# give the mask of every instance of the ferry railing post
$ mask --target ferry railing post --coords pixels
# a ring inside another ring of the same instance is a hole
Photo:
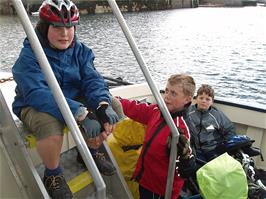
[[[167,183],[166,188],[165,199],[169,199],[171,198],[173,182],[175,173],[175,168],[177,153],[177,146],[179,135],[178,129],[177,129],[167,108],[153,80],[141,54],[127,25],[115,0],[108,0],[108,2],[114,14],[115,15],[126,38],[142,71],[155,98],[161,110],[166,121],[169,126],[172,133],[171,148],[170,154],[169,161],[172,164],[169,164],[168,173]]]
[[[12,0],[14,6],[23,26],[25,32],[29,40],[31,46],[43,72],[47,81],[49,88],[50,88],[55,99],[63,116],[66,123],[71,133],[79,151],[80,152],[87,167],[92,177],[96,187],[96,199],[106,199],[106,186],[102,177],[96,165],[81,133],[70,109],[63,94],[61,89],[58,84],[50,65],[45,54],[36,34],[27,14],[21,0]]]

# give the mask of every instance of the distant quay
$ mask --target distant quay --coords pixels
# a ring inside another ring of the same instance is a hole
[[[199,6],[202,7],[234,7],[251,6],[256,6],[259,1],[260,0],[200,0],[199,2]],[[260,1],[265,1],[263,0],[262,0]]]
[[[117,4],[122,12],[133,12],[144,11],[161,10],[181,8],[189,8],[198,7],[199,0],[116,0]],[[73,0],[79,9],[81,14],[85,14],[106,13],[111,12],[111,8],[106,0]],[[12,6],[12,1],[8,0],[1,0],[0,5],[0,15],[9,15],[16,14],[16,12],[13,5]],[[27,12],[30,14],[37,11],[43,1],[41,0],[21,0]]]
[[[207,7],[232,7],[251,6],[255,6],[262,1],[264,2],[264,5],[266,5],[266,0],[116,0],[117,4],[122,12],[134,12],[145,11],[160,10],[173,9],[184,8]],[[106,13],[111,12],[111,9],[107,1],[108,0],[72,0],[78,7],[81,14],[87,14]],[[12,0],[0,0],[0,15],[8,15],[17,14],[12,4]],[[44,0],[22,0],[23,5],[24,4],[26,11],[30,14],[38,11],[38,9],[43,1]]]

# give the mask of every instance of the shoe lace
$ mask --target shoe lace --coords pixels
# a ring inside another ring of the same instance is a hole
[[[101,160],[105,160],[105,156],[104,153],[97,152],[95,156],[97,159]]]
[[[46,181],[46,182],[50,182],[48,188],[48,189],[59,190],[60,188],[60,187],[62,180],[63,177],[58,175],[59,176],[49,176]]]

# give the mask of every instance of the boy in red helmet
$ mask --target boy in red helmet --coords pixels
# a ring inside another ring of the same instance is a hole
[[[68,104],[76,120],[80,125],[87,144],[92,143],[90,150],[100,172],[107,175],[111,175],[115,172],[115,168],[111,163],[104,159],[97,149],[97,145],[91,141],[97,139],[100,144],[111,133],[118,118],[111,105],[112,99],[106,84],[102,77],[96,70],[93,64],[94,59],[94,55],[91,49],[82,44],[75,36],[75,27],[79,22],[79,13],[77,8],[73,2],[69,0],[45,0],[41,6],[39,12],[40,19],[36,27],[36,33],[38,37],[57,80],[60,86]],[[65,124],[64,119],[54,99],[51,91],[43,74],[27,38],[26,38],[19,57],[13,67],[12,72],[17,85],[16,90],[16,95],[13,105],[13,111],[36,136],[37,142],[37,150],[45,166],[44,179],[43,177],[44,184],[49,194],[53,198],[58,198],[65,199],[72,198],[72,194],[64,178],[62,170],[59,164],[60,154],[63,141],[63,131]],[[82,98],[82,104],[78,99]],[[88,112],[87,107],[92,111]],[[104,130],[101,132],[102,125]]]

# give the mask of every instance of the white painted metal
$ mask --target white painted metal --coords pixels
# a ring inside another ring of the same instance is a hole
[[[0,157],[1,161],[0,162],[0,167],[4,172],[0,173],[1,180],[5,179],[9,185],[13,185],[15,187],[12,189],[0,190],[0,198],[7,198],[1,196],[7,196],[8,198],[12,197],[13,198],[22,198],[23,185],[18,181],[20,176],[15,172],[8,171],[14,167],[10,164],[6,165],[8,158],[9,157],[4,155],[3,150],[1,150]],[[108,186],[108,194],[106,195],[107,199],[115,198],[120,199],[133,199],[133,197],[127,186],[127,185],[119,169],[118,169],[116,173],[112,176],[105,178],[105,182]],[[7,106],[10,112],[10,118],[17,121],[17,126],[19,122],[17,117],[13,114],[11,115],[12,110],[11,106],[15,95],[15,87],[16,85],[14,81],[10,81],[5,83],[1,84],[1,89],[3,92],[3,97],[7,102]],[[61,153],[63,153],[71,149],[76,146],[74,139],[70,133],[65,133],[63,145]],[[32,167],[39,165],[41,162],[40,158],[35,147],[33,148],[27,148],[30,158],[33,163]],[[104,148],[109,157],[116,168],[119,168],[115,160],[108,145],[104,141]],[[85,190],[83,193],[82,198],[89,198],[94,199],[98,197],[96,192],[93,193],[93,196]],[[8,78],[13,74],[9,73],[0,72],[0,78]],[[4,122],[3,120],[0,120],[0,136],[2,132],[1,125],[1,121]],[[36,196],[33,198],[40,198],[41,196],[34,195]],[[14,176],[18,176],[17,181]],[[25,147],[23,142],[21,145]],[[26,186],[31,188],[31,185]],[[2,116],[1,111],[0,112],[0,116]],[[43,197],[48,199],[48,194],[47,197]],[[80,195],[74,195],[78,197]],[[1,107],[0,105],[0,110],[2,110]],[[23,139],[20,137],[21,141]],[[43,183],[40,181],[41,185]],[[45,192],[45,188],[43,187],[43,188]],[[0,184],[3,186],[3,183]]]
[[[169,162],[173,164],[169,164],[168,169],[168,175],[165,195],[165,199],[170,199],[171,197],[173,184],[176,165],[176,162],[175,162],[177,154],[177,145],[179,136],[179,132],[173,121],[171,116],[166,106],[166,105],[161,96],[158,89],[155,84],[147,67],[145,62],[131,33],[121,12],[115,0],[107,0],[113,12],[116,17],[125,36],[137,61],[151,90],[162,113],[166,122],[170,128],[172,135],[170,153]]]
[[[48,195],[45,189],[41,179],[36,170],[32,162],[28,152],[18,130],[7,105],[1,91],[0,94],[0,124],[1,150],[0,154],[1,161],[0,163],[1,167],[6,168],[6,162],[8,165],[8,170],[2,172],[4,176],[9,177],[10,182],[15,182],[17,186],[14,187],[14,192],[11,192],[13,195],[16,190],[20,198],[39,198],[41,197],[48,198]],[[0,192],[0,195],[9,196],[10,194],[7,189]],[[4,180],[1,175],[1,184],[5,183],[5,178]],[[11,176],[6,176],[7,173],[11,174]]]
[[[216,102],[214,105],[216,106],[224,112],[235,125],[237,133],[246,135],[255,140],[254,146],[260,148],[262,152],[264,158],[266,159],[266,110],[260,111],[250,110],[246,108],[241,108],[236,106],[228,105]],[[120,96],[131,99],[138,99],[147,98],[148,101],[156,103],[149,88],[147,84],[136,84],[138,85],[133,85],[114,88],[111,91],[114,96]],[[256,157],[255,160],[257,166],[266,170],[266,161],[261,161],[260,157]]]
[[[102,177],[96,165],[81,133],[76,122],[72,113],[68,105],[61,89],[56,79],[41,45],[36,34],[23,5],[21,0],[12,0],[12,2],[20,19],[31,46],[43,72],[50,88],[56,101],[58,106],[71,133],[87,167],[91,174],[95,184],[97,192],[96,193],[97,199],[106,199],[106,186]]]
[[[263,154],[264,158],[266,157],[266,112],[251,110],[243,108],[227,105],[219,103],[214,104],[225,113],[234,123],[238,134],[245,134],[255,140],[254,145],[260,148]],[[138,84],[136,85],[124,86],[111,89],[111,93],[115,96],[119,96],[131,99],[146,99],[150,102],[156,102],[148,85],[146,84]],[[14,97],[15,93],[14,94],[15,83],[11,81],[1,84],[1,89],[7,102],[8,107],[10,107]],[[0,165],[1,171],[0,175],[0,179],[3,180],[11,185],[15,183],[9,180],[12,173],[7,171],[9,168],[5,165],[5,161],[3,161],[3,156],[0,152],[1,158]],[[71,135],[67,134],[65,141],[66,143],[63,150],[67,150],[75,146],[75,144]],[[259,157],[255,159],[256,165],[260,168],[266,169],[266,161],[262,162]],[[0,73],[0,78],[4,77],[8,77],[12,74],[8,73]],[[13,193],[16,193],[17,187],[13,187]],[[16,119],[15,114],[12,118]],[[33,151],[29,153],[34,153]]]

